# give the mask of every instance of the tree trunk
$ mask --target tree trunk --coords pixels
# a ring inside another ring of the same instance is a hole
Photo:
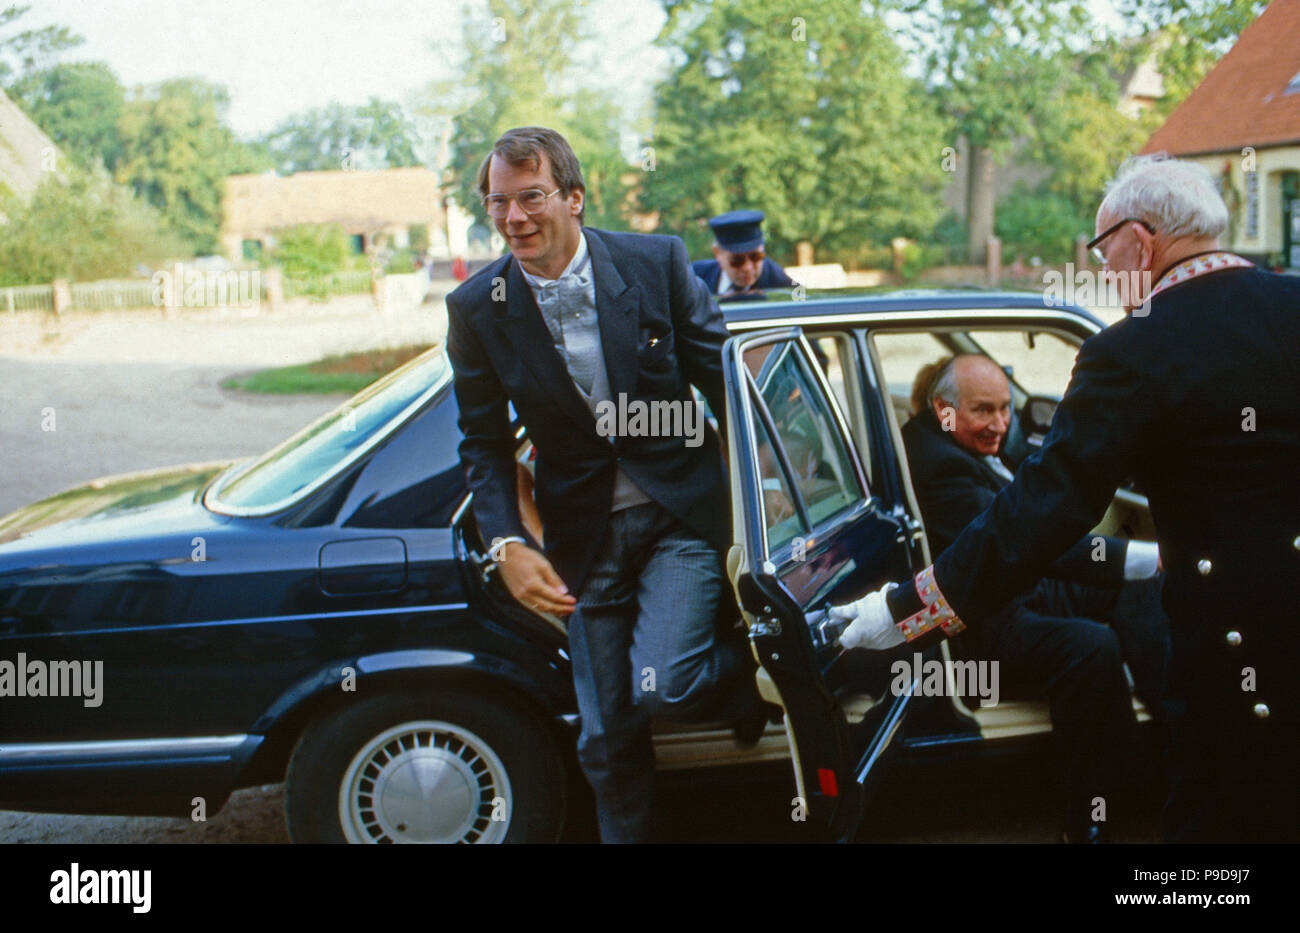
[[[988,148],[971,145],[970,152],[968,206],[969,256],[968,261],[972,264],[982,264],[986,261],[988,240],[994,235],[995,201],[995,169],[992,151]]]

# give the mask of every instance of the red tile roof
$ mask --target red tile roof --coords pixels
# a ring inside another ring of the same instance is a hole
[[[1300,143],[1300,85],[1290,93],[1284,93],[1289,83],[1300,78],[1300,0],[1275,0],[1242,33],[1235,44],[1150,138],[1141,152],[1166,151],[1176,156],[1241,150],[1245,146],[1261,147]]]

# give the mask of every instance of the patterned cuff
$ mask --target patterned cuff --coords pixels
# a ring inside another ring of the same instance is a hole
[[[946,637],[950,637],[963,631],[966,627],[946,600],[936,582],[933,564],[916,575],[914,582],[916,594],[922,607],[896,624],[909,643],[936,628],[940,628]]]

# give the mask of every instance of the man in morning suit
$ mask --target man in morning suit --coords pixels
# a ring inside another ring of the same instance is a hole
[[[712,248],[714,259],[695,261],[692,265],[695,272],[719,301],[748,300],[763,297],[763,290],[771,288],[793,288],[797,285],[785,272],[782,267],[766,256],[761,224],[765,216],[762,211],[734,211],[713,218],[708,222],[716,238]]]
[[[1017,687],[1048,697],[1064,791],[1065,839],[1079,842],[1102,834],[1103,824],[1090,822],[1097,797],[1104,799],[1123,778],[1135,721],[1123,665],[1127,660],[1139,694],[1154,716],[1161,716],[1169,641],[1167,621],[1159,604],[1158,552],[1155,544],[1087,534],[1050,566],[1048,576],[964,637],[966,655],[997,663],[1004,695]],[[1004,371],[988,356],[964,353],[922,368],[913,395],[916,414],[901,428],[911,476],[932,552],[941,553],[1013,478],[999,454],[1012,418],[1010,385]]]
[[[1145,158],[1125,166],[1099,206],[1093,243],[1111,273],[1136,276],[1128,317],[1085,342],[1047,438],[984,512],[912,584],[882,589],[835,613],[854,619],[841,640],[845,645],[881,648],[982,624],[1011,598],[1031,587],[1055,559],[1100,519],[1119,482],[1132,475],[1148,495],[1166,577],[1163,600],[1171,622],[1170,696],[1182,705],[1172,729],[1164,837],[1170,841],[1295,841],[1300,838],[1300,677],[1300,499],[1295,486],[1300,467],[1300,279],[1265,272],[1217,245],[1229,216],[1209,172],[1190,162]]]
[[[598,430],[597,410],[631,400],[675,402],[697,414],[689,385],[698,386],[715,413],[725,413],[721,349],[727,335],[719,313],[690,269],[684,245],[677,238],[598,231],[582,227],[585,192],[580,165],[564,137],[547,128],[524,126],[504,133],[479,169],[478,183],[485,207],[511,251],[448,295],[448,347],[464,438],[459,449],[480,531],[512,596],[535,611],[566,615],[580,726],[578,757],[595,794],[602,841],[638,842],[649,838],[654,771],[650,716],[733,721],[740,741],[753,741],[767,720],[739,632],[716,633],[721,600],[730,596],[721,564],[730,539],[729,499],[718,435],[700,419],[693,436],[616,436]],[[506,405],[512,404],[536,449],[535,496],[544,531],[544,551],[520,521],[514,439]]]

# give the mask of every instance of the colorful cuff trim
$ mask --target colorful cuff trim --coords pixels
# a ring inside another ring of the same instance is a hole
[[[897,623],[900,630],[909,643],[937,627],[942,629],[946,636],[952,637],[964,630],[965,626],[952,609],[940,590],[935,579],[933,565],[915,575],[914,583],[917,593],[923,604],[922,609]]]

